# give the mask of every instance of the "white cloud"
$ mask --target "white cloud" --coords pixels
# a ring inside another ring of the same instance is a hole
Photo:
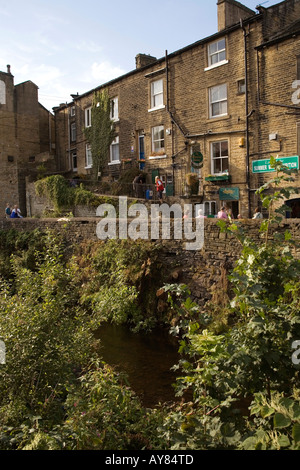
[[[77,44],[74,46],[77,50],[82,52],[95,53],[102,52],[104,47],[97,44],[93,41],[81,41],[81,42]]]
[[[91,69],[91,78],[100,82],[103,83],[118,77],[124,74],[125,72],[123,69],[117,66],[112,65],[109,61],[104,61],[99,63],[95,62],[92,64]]]

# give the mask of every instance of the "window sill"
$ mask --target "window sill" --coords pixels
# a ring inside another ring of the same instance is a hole
[[[164,109],[165,107],[165,105],[161,105],[153,108],[148,109],[148,112],[152,112],[158,110]]]
[[[165,154],[163,155],[159,155],[149,156],[149,160],[159,159],[163,159],[167,157],[167,155]]]
[[[212,175],[205,177],[205,181],[213,181],[211,182],[218,181],[229,181],[230,179],[230,175],[228,174],[220,174],[218,175]]]
[[[92,167],[92,165],[88,165],[90,166],[86,166],[83,168],[87,169],[91,169]]]
[[[121,161],[119,160],[111,162],[108,163],[109,167],[111,165],[121,164]]]
[[[217,63],[212,65],[205,68],[204,67],[204,71],[208,71],[219,67],[223,65],[228,64],[229,61],[228,60],[224,60],[222,61],[221,61]]]
[[[223,115],[213,116],[208,118],[207,121],[208,122],[214,122],[219,120],[223,120],[231,118],[231,115],[229,114],[221,114]]]

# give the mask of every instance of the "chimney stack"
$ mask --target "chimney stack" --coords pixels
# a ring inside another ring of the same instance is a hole
[[[135,56],[136,64],[136,69],[142,68],[153,63],[157,61],[157,58],[149,55],[143,54],[139,54]]]
[[[9,65],[7,65],[7,73],[10,74],[11,74],[11,66]]]
[[[252,10],[243,5],[235,0],[218,0],[217,4],[218,10],[218,31],[221,31],[231,26],[240,22],[240,19],[245,19],[255,15],[256,13]]]

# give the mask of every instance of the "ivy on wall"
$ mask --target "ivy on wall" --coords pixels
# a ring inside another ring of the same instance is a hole
[[[98,179],[98,175],[107,161],[110,146],[115,137],[115,133],[114,124],[110,117],[110,99],[107,90],[102,90],[94,95],[91,113],[92,119],[91,118],[92,125],[84,130],[85,135],[91,146],[92,160],[93,164],[92,169],[92,174],[94,179]]]

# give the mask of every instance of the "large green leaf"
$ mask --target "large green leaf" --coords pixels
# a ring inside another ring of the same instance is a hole
[[[291,420],[290,417],[286,416],[281,413],[276,413],[274,416],[274,427],[277,428],[283,428],[287,427],[291,424]]]
[[[292,435],[295,442],[295,443],[299,443],[300,441],[300,423],[296,423],[296,425],[295,423],[292,429]]]

